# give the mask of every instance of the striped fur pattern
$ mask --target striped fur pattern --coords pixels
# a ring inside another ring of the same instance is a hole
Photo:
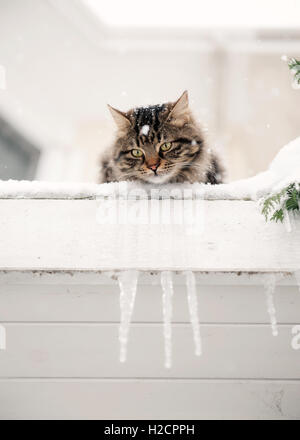
[[[161,184],[166,183],[188,182],[192,183],[197,182],[217,184],[222,182],[223,168],[218,158],[207,146],[201,130],[191,114],[188,104],[188,95],[185,91],[182,96],[175,102],[171,102],[159,105],[135,108],[124,113],[109,106],[118,128],[116,139],[114,145],[106,153],[101,162],[101,170],[100,183],[127,180]]]

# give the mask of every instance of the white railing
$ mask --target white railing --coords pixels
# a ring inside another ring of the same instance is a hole
[[[56,192],[54,185],[45,192],[18,193],[12,188],[0,202],[0,321],[6,336],[6,350],[0,350],[0,418],[296,418],[300,418],[300,355],[296,342],[300,311],[300,298],[294,274],[299,268],[300,254],[300,231],[298,223],[290,234],[282,224],[266,223],[256,202],[249,200],[216,200],[190,200],[193,212],[201,213],[194,224],[189,219],[177,222],[182,199],[156,200],[154,207],[160,212],[178,202],[167,221],[147,224],[101,221],[109,209],[124,209],[123,197],[109,198],[112,194],[108,188],[104,198],[90,186],[68,192]],[[119,363],[118,329],[120,317],[118,276],[125,269],[140,270],[126,363]],[[172,327],[172,368],[164,369],[161,276],[162,269],[173,272],[174,291]],[[184,278],[184,271],[193,271],[196,276],[198,304],[203,353],[199,358],[194,356],[192,332],[188,316],[187,293]],[[264,286],[273,273],[278,284],[272,299],[276,309],[276,338],[270,326],[270,301],[267,308]],[[146,197],[141,200],[129,200],[126,206],[130,213],[136,213],[150,201]],[[152,219],[152,207],[148,206],[147,220]]]

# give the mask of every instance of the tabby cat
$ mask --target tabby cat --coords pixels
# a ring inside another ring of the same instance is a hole
[[[158,184],[167,183],[188,182],[192,183],[197,182],[217,184],[222,182],[223,174],[223,168],[218,158],[207,146],[201,130],[192,115],[189,108],[187,91],[175,102],[169,102],[165,104],[134,108],[125,113],[108,106],[118,128],[116,139],[112,147],[106,152],[101,162],[101,170],[100,183],[127,180],[132,180]]]

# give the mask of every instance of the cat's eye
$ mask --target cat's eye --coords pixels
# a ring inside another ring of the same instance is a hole
[[[139,149],[132,149],[131,152],[132,156],[137,157],[135,158],[139,158],[143,156],[143,151]]]
[[[160,147],[161,151],[165,152],[170,150],[172,146],[172,143],[170,142],[166,142],[168,143],[165,143]]]

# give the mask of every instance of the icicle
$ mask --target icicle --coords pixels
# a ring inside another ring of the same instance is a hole
[[[173,288],[172,273],[169,271],[163,271],[161,274],[161,283],[163,291],[162,301],[163,305],[164,332],[165,350],[165,368],[171,368],[172,362],[172,331],[171,327],[172,311],[172,304]]]
[[[276,312],[274,302],[274,293],[276,285],[276,278],[275,274],[269,274],[265,276],[265,279],[264,284],[266,297],[267,309],[269,315],[272,332],[273,336],[277,336],[278,334],[276,315]]]
[[[125,362],[127,355],[127,349],[129,328],[133,311],[137,287],[138,271],[131,270],[133,271],[124,271],[120,274],[118,278],[120,290],[120,310],[121,314],[120,321],[119,333],[120,349],[120,362]]]
[[[200,332],[198,316],[198,310],[196,290],[195,276],[192,271],[185,272],[186,276],[187,296],[190,316],[190,320],[192,325],[193,333],[195,348],[195,354],[199,357],[202,353],[202,348]]]

